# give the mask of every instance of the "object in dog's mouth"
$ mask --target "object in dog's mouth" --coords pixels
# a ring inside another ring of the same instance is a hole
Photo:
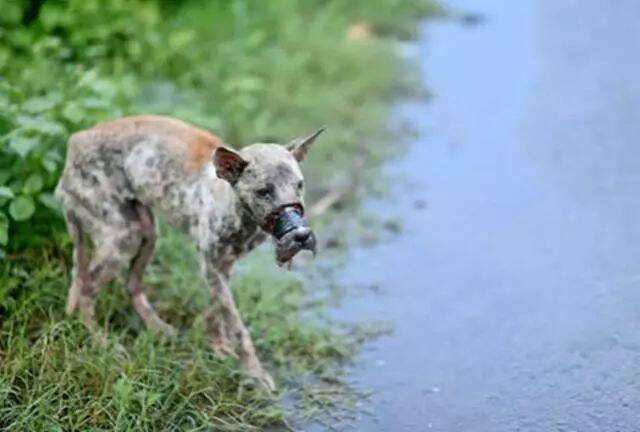
[[[316,246],[316,241],[315,236],[297,208],[288,208],[279,216],[274,225],[273,234],[277,240],[276,247],[276,258],[278,265],[282,266],[291,267],[292,259],[302,250],[306,250],[311,251],[315,256]]]

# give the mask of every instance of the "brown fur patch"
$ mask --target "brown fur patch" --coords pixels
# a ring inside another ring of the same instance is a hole
[[[222,141],[217,137],[205,131],[199,130],[194,128],[194,130],[185,134],[184,139],[187,144],[187,157],[186,168],[191,171],[200,171],[206,163],[212,163],[214,150],[223,146]]]
[[[143,133],[151,135],[158,135],[165,139],[171,147],[176,157],[184,160],[185,169],[192,172],[200,171],[206,164],[211,162],[215,149],[224,145],[220,138],[205,130],[196,127],[180,120],[162,116],[150,115],[137,115],[123,118],[95,125],[92,130],[105,132],[116,133],[121,136],[126,134]]]

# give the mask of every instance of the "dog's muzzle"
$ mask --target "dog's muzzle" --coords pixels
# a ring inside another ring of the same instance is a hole
[[[276,250],[276,256],[277,262],[281,265],[291,260],[296,254],[302,250],[310,250],[315,256],[316,250],[316,239],[313,232],[304,218],[301,206],[289,206],[284,208],[278,214],[273,223],[273,229],[272,234],[277,239]]]

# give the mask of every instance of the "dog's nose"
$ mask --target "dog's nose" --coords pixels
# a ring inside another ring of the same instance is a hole
[[[312,234],[312,233],[311,229],[305,227],[303,228],[298,228],[295,233],[294,235],[294,239],[296,242],[304,244],[308,241]]]

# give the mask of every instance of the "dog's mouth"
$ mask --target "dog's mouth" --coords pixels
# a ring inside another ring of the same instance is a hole
[[[291,261],[300,251],[305,250],[311,251],[315,256],[316,250],[316,237],[303,216],[303,209],[301,205],[291,205],[283,208],[273,217],[271,222],[270,231],[276,239],[276,263],[281,266],[290,265]]]

